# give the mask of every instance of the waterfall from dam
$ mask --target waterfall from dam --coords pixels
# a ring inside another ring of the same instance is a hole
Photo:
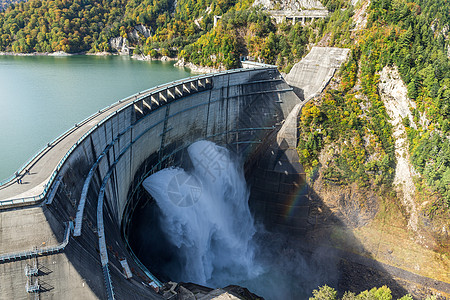
[[[200,141],[188,146],[188,152],[192,165],[192,169],[188,170],[173,167],[161,170],[147,178],[143,183],[144,188],[153,196],[161,210],[160,220],[162,230],[175,249],[178,260],[178,267],[170,272],[173,276],[172,280],[197,283],[212,286],[223,286],[233,283],[248,280],[257,276],[262,272],[262,268],[255,260],[255,246],[253,240],[256,231],[253,218],[248,207],[249,191],[246,184],[242,167],[230,154],[228,150],[207,141]]]

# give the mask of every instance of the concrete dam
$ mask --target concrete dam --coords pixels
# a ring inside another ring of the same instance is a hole
[[[274,66],[267,65],[193,77],[174,82],[145,91],[118,102],[77,124],[42,150],[12,177],[0,186],[0,299],[82,299],[164,299],[160,292],[162,281],[153,275],[138,259],[128,241],[133,223],[133,214],[150,198],[140,185],[146,177],[166,167],[182,165],[186,157],[186,148],[196,141],[207,140],[226,147],[244,159],[245,174],[252,186],[250,205],[252,212],[267,225],[301,231],[305,229],[308,212],[306,190],[296,196],[303,199],[290,208],[286,199],[304,183],[304,174],[296,159],[296,117],[302,103]],[[283,211],[287,208],[295,211],[295,217],[285,221]],[[16,184],[18,178],[29,184],[25,185]]]

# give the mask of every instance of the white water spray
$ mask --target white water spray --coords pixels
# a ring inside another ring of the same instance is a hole
[[[148,177],[143,183],[144,188],[153,196],[162,212],[161,219],[161,227],[174,247],[178,249],[177,254],[182,266],[173,276],[176,281],[189,281],[204,285],[223,286],[254,278],[263,270],[254,261],[254,246],[252,239],[256,231],[248,204],[249,193],[243,173],[242,167],[232,160],[227,149],[206,141],[199,141],[188,147],[188,152],[194,168],[188,171],[178,168],[170,168],[164,169]]]

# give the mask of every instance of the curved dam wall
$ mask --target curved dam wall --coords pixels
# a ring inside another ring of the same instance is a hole
[[[137,192],[143,179],[154,172],[183,160],[183,150],[197,140],[206,139],[225,146],[241,155],[248,163],[267,150],[267,141],[278,131],[287,115],[300,101],[275,68],[269,67],[247,70],[237,70],[195,77],[169,84],[151,92],[116,111],[97,125],[75,148],[62,167],[53,186],[55,191],[42,208],[24,208],[25,211],[34,209],[44,216],[57,239],[65,247],[36,257],[39,263],[48,266],[49,272],[23,276],[26,265],[33,265],[33,258],[15,259],[1,265],[3,276],[15,278],[14,284],[9,287],[2,286],[2,299],[26,299],[37,279],[47,284],[47,288],[37,289],[42,298],[61,299],[65,298],[110,299],[158,299],[162,297],[153,291],[161,284],[134,256],[123,234],[127,229],[130,217],[136,206]],[[68,238],[66,227],[70,228],[73,223],[73,237]]]

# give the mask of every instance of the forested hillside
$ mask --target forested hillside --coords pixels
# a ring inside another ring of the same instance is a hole
[[[21,1],[13,0],[0,0],[0,11],[1,11],[7,7],[11,4],[13,3],[17,3]]]
[[[283,24],[277,27],[267,13],[251,7],[252,1],[215,0],[197,1],[186,0],[176,1],[165,0],[157,1],[116,0],[112,1],[88,0],[63,1],[59,0],[33,0],[9,6],[0,16],[0,51],[24,53],[61,51],[69,53],[113,51],[109,42],[112,38],[119,37],[127,38],[131,46],[135,46],[134,53],[156,57],[162,55],[180,56],[197,64],[206,66],[231,68],[237,66],[240,55],[247,55],[264,60],[269,63],[276,63],[287,70],[304,55],[308,44],[318,32],[314,29],[324,25],[322,20],[309,26]],[[151,31],[151,37],[145,37],[141,34],[136,38],[131,35],[137,25],[143,25]],[[213,28],[213,15],[223,16],[217,27]]]
[[[443,1],[372,0],[367,9],[367,24],[365,30],[356,30],[354,18],[357,10],[361,8],[362,3],[354,7],[343,1],[330,0],[325,4],[335,8],[323,32],[322,41],[331,46],[348,47],[353,50],[349,61],[341,68],[339,78],[320,98],[307,104],[304,108],[300,120],[301,140],[299,144],[299,152],[302,162],[310,172],[311,179],[319,175],[327,185],[344,187],[356,184],[360,190],[369,191],[376,190],[387,206],[396,198],[393,184],[396,162],[394,142],[401,136],[394,138],[392,126],[379,92],[380,73],[385,66],[396,67],[407,87],[407,94],[414,104],[410,109],[414,119],[405,118],[402,123],[406,130],[411,162],[416,174],[413,179],[417,190],[415,197],[419,218],[419,231],[432,232],[442,247],[449,248],[449,241],[447,232],[450,207],[450,131],[449,127],[450,103],[450,67],[448,58],[450,3]],[[366,206],[365,199],[360,199],[362,207]]]
[[[59,1],[47,0],[42,1],[33,0],[25,3],[22,2],[8,7],[0,16],[0,50],[5,51],[22,52],[26,53],[33,52],[47,52],[62,51],[70,53],[85,51],[110,51],[108,39],[122,35],[126,35],[127,29],[137,24],[143,23],[153,28],[158,24],[165,24],[164,16],[170,11],[172,5],[171,1],[140,2],[121,0],[106,1],[92,0]]]

